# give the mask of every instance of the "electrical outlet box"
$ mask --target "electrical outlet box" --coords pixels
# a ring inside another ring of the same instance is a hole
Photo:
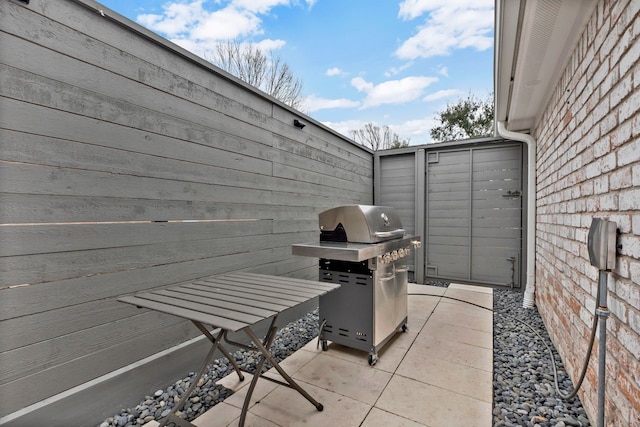
[[[601,270],[611,270],[615,269],[616,255],[616,236],[617,223],[601,218],[594,218],[590,227],[587,244],[590,261],[591,264]]]

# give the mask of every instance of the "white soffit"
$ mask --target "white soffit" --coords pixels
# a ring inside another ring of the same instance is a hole
[[[495,116],[497,121],[505,121],[508,116],[509,101],[511,94],[513,68],[517,42],[519,32],[518,21],[521,5],[519,0],[512,1],[497,0],[495,6],[495,35],[494,68]]]
[[[507,101],[507,106],[497,105],[508,120],[508,129],[514,131],[531,129],[539,117],[559,79],[586,25],[594,10],[597,0],[529,0],[523,1],[505,0],[502,4],[503,10],[511,15],[503,14],[503,20],[512,22],[496,22],[497,26],[501,24],[506,32],[509,24],[513,26],[513,20],[518,18],[517,12],[521,11],[508,3],[519,4],[523,9],[520,18],[520,25],[516,34],[504,34],[497,49],[505,51],[497,54],[497,62],[505,64],[495,64],[504,71],[498,73],[498,79],[503,80],[508,77],[505,72],[508,66],[512,73],[508,78],[512,81],[510,96],[506,97],[504,93],[497,99],[498,103]],[[514,37],[515,51],[507,52],[508,44],[504,37]],[[496,82],[496,91],[504,90],[504,82]],[[515,63],[509,61],[509,55],[512,61],[515,53]],[[496,118],[501,119],[499,113]]]

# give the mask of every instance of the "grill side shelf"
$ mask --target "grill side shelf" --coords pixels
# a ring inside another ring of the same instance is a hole
[[[385,242],[370,244],[331,242],[312,242],[292,245],[292,255],[323,258],[328,259],[357,262],[363,261],[383,255],[387,252],[411,246],[416,237],[414,236],[405,236],[404,238],[389,240]]]

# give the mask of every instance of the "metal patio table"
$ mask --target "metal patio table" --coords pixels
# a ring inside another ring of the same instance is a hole
[[[245,379],[234,359],[220,342],[223,338],[226,342],[243,348],[258,351],[262,354],[243,404],[239,423],[240,427],[244,425],[251,397],[264,364],[267,359],[286,381],[278,383],[296,390],[317,408],[321,412],[324,407],[298,385],[280,366],[270,353],[269,349],[275,337],[277,330],[275,323],[280,313],[340,287],[338,284],[242,272],[238,272],[208,277],[166,288],[120,297],[118,301],[188,319],[212,342],[211,347],[201,368],[187,390],[168,416],[162,420],[160,427],[172,422],[180,426],[192,426],[194,425],[175,415],[189,397],[212,360],[215,350],[219,349],[232,364],[241,380]],[[251,328],[260,322],[272,318],[268,331],[262,342],[255,334]],[[227,338],[227,332],[244,332],[256,348],[250,347]],[[205,325],[209,325],[220,330],[215,337],[209,331]]]

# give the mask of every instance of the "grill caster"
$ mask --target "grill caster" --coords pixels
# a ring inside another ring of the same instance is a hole
[[[407,332],[409,328],[408,329],[408,325],[407,323],[403,323],[402,328],[402,332]]]
[[[378,357],[377,354],[373,353],[370,353],[368,356],[368,363],[370,366],[374,366],[377,362],[378,361]]]
[[[328,349],[328,344],[327,340],[321,340],[321,347],[323,351],[327,351]]]

